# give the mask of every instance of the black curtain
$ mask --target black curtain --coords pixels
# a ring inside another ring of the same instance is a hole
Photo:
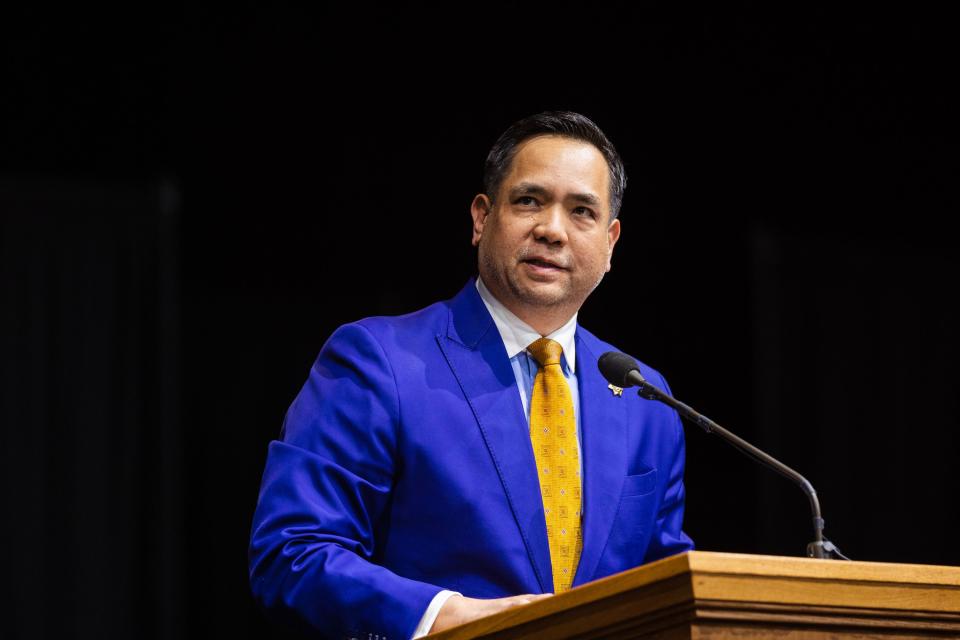
[[[952,471],[957,457],[957,253],[952,244],[957,172],[952,20],[914,8],[889,17],[829,7],[679,10],[640,3],[625,7],[577,3],[554,10],[475,6],[468,20],[425,6],[240,4],[227,10],[146,3],[118,10],[81,4],[55,13],[36,3],[13,7],[1,22],[0,105],[0,557],[0,638],[286,637],[255,608],[247,578],[247,544],[266,452],[323,342],[338,325],[368,315],[405,313],[455,293],[475,270],[468,207],[481,185],[482,160],[498,134],[515,119],[546,109],[575,109],[594,119],[618,146],[630,177],[612,271],[581,310],[582,325],[663,372],[676,396],[805,473],[820,492],[829,537],[854,559],[960,565],[954,539],[960,485]],[[687,427],[687,530],[702,550],[800,555],[812,532],[806,502],[799,490],[693,427]]]
[[[960,374],[955,364],[960,353],[960,306],[954,291],[960,259],[946,238],[914,229],[837,230],[801,233],[757,230],[754,237],[754,394],[756,442],[809,470],[809,478],[821,494],[828,536],[848,554],[858,559],[960,565],[960,551],[945,542],[960,524],[956,505],[960,500],[960,485],[955,474]],[[766,481],[757,484],[757,550],[787,554],[803,548],[804,497],[783,482]]]
[[[3,638],[105,637],[175,638],[181,634],[182,525],[181,438],[178,396],[177,189],[166,182],[116,183],[19,179],[0,182],[0,445],[0,487],[3,509]]]

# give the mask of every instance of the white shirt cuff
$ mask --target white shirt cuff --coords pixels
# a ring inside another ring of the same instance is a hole
[[[446,590],[438,592],[429,605],[420,622],[415,630],[411,640],[415,640],[424,636],[429,633],[439,614],[440,610],[450,597],[456,595],[463,595],[457,592]]]

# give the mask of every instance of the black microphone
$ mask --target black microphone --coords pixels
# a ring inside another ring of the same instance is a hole
[[[675,409],[679,414],[703,428],[706,432],[718,435],[745,454],[771,468],[799,485],[809,499],[813,516],[815,540],[807,545],[807,556],[817,558],[840,558],[848,560],[833,543],[823,537],[824,522],[816,492],[810,482],[796,471],[702,415],[645,380],[639,370],[639,366],[633,358],[620,352],[608,352],[599,357],[598,365],[602,374],[611,384],[623,388],[629,388],[637,386],[639,395],[644,398],[661,402]]]

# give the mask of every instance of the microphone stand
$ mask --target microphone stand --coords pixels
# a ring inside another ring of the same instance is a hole
[[[813,515],[814,541],[807,545],[807,556],[813,558],[850,560],[831,542],[823,536],[824,523],[817,494],[811,483],[799,473],[696,411],[684,403],[677,400],[645,380],[638,370],[634,369],[627,374],[626,381],[631,382],[638,387],[638,394],[646,399],[655,400],[674,408],[680,415],[700,426],[705,432],[717,435],[748,456],[766,465],[797,484],[808,497]]]

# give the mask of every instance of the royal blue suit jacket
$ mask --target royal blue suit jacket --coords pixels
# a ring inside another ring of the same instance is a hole
[[[269,613],[319,632],[320,637],[408,640],[433,597],[443,588],[482,598],[552,591],[552,576],[543,509],[529,433],[516,381],[499,333],[471,280],[456,297],[405,316],[368,318],[339,328],[327,341],[285,419],[280,440],[270,443],[250,544],[250,581],[255,598]],[[676,412],[628,391],[617,397],[596,368],[599,355],[614,348],[578,326],[576,332],[576,368],[580,392],[583,481],[583,548],[574,586],[691,548],[693,542],[682,532],[684,437]],[[641,372],[650,382],[667,387],[661,375],[641,363]]]

